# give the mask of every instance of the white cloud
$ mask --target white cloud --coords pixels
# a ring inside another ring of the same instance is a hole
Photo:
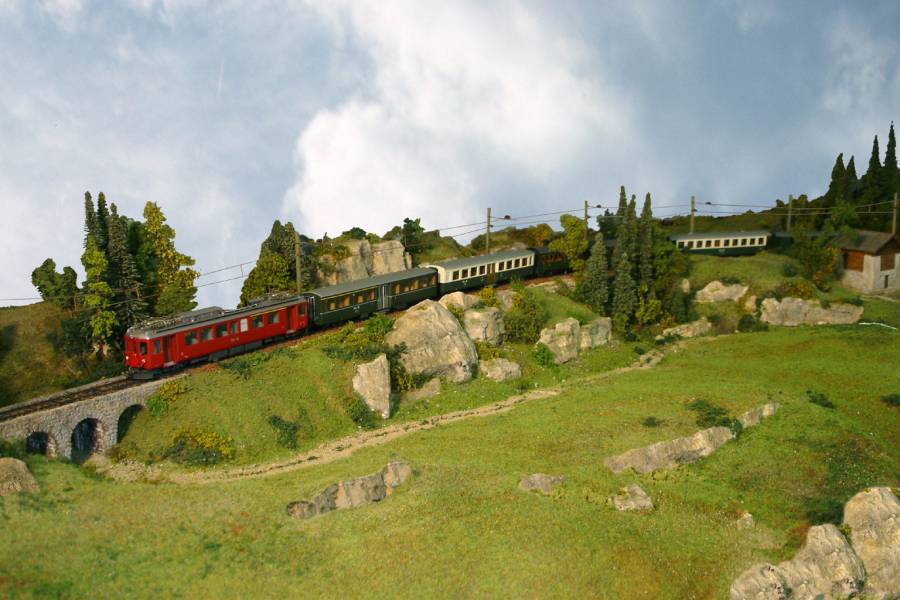
[[[65,31],[72,32],[78,28],[84,7],[83,0],[40,0],[39,5],[41,10],[56,22],[59,27]]]
[[[286,210],[298,210],[311,233],[338,232],[360,223],[376,231],[385,230],[407,216],[422,216],[427,226],[448,226],[482,211],[484,187],[491,185],[488,166],[515,171],[522,180],[541,183],[565,170],[589,144],[600,147],[629,137],[631,114],[620,93],[592,69],[585,48],[552,20],[517,3],[489,4],[461,2],[432,4],[424,3],[348,2],[328,5],[319,12],[339,37],[361,48],[372,62],[372,83],[336,108],[322,111],[302,131],[297,142],[298,181],[286,195]]]

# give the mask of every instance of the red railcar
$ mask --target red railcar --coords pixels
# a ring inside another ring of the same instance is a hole
[[[293,296],[260,300],[240,309],[229,310],[213,307],[181,314],[168,318],[154,320],[129,328],[124,339],[125,362],[134,378],[151,378],[165,371],[204,361],[214,361],[255,349],[273,341],[301,334],[307,330],[309,323],[309,304],[306,296]]]

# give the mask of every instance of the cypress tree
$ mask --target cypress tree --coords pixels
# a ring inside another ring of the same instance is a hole
[[[639,241],[638,245],[639,255],[639,278],[641,289],[648,292],[651,288],[653,283],[653,218],[650,192],[646,194],[639,225]]]
[[[891,122],[883,167],[883,174],[884,192],[892,198],[893,193],[900,190],[900,181],[898,181],[898,168],[896,152],[896,141],[894,131],[893,122]]]
[[[88,237],[92,236],[96,239],[98,232],[98,226],[97,217],[91,195],[89,191],[86,191],[84,195],[85,211],[85,219],[84,228],[85,236],[83,245],[86,249]]]
[[[639,234],[638,232],[639,228],[636,210],[636,196],[632,195],[631,199],[628,205],[625,222],[625,226],[627,238],[626,250],[630,259],[633,280],[637,281],[639,272],[637,263],[639,254]]]
[[[609,294],[608,277],[608,269],[605,244],[602,232],[598,232],[595,237],[593,246],[589,257],[586,261],[584,275],[579,285],[581,299],[599,314],[606,314],[606,306]]]
[[[883,200],[884,192],[882,185],[882,169],[879,154],[879,148],[877,134],[873,142],[872,152],[870,158],[868,170],[862,179],[862,191],[859,202],[863,206],[873,204]],[[871,210],[869,207],[861,216],[863,221],[862,226],[866,228],[872,228],[877,227],[878,215],[870,215]]]
[[[104,192],[100,192],[98,196],[96,218],[97,222],[96,239],[98,246],[102,251],[106,252],[108,245],[108,227],[110,217]]]
[[[839,153],[837,157],[831,173],[831,179],[828,190],[825,196],[825,206],[831,206],[835,204],[836,199],[844,195],[844,188],[846,181],[846,169],[843,160],[843,153]]]
[[[631,262],[626,251],[620,255],[616,270],[613,286],[613,297],[612,316],[617,327],[621,330],[625,329],[633,316],[637,305],[637,294],[634,281],[631,275]]]
[[[141,283],[134,259],[128,248],[123,220],[118,214],[116,206],[113,202],[110,207],[110,216],[108,222],[108,231],[109,281],[114,293],[115,308],[118,324],[122,330],[143,319],[147,316],[147,306],[141,295]]]

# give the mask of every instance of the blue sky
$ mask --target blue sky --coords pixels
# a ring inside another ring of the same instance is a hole
[[[420,216],[429,229],[479,221],[488,205],[497,214],[523,215],[616,201],[619,184],[641,197],[649,190],[657,205],[688,204],[691,193],[703,201],[767,205],[790,194],[822,194],[836,153],[856,154],[859,171],[865,170],[874,133],[883,140],[900,103],[900,3],[734,1],[601,3],[353,0],[328,2],[245,2],[189,0],[0,0],[0,253],[0,298],[35,296],[29,274],[45,257],[80,268],[83,191],[102,191],[127,215],[138,216],[146,200],[158,201],[178,233],[177,243],[205,271],[254,259],[274,219],[291,220],[307,235],[336,234],[355,225],[381,234],[406,216]],[[202,304],[235,305],[241,282],[202,287]],[[207,276],[200,283],[241,274],[236,270]]]

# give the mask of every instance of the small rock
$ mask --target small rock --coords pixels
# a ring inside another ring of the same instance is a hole
[[[669,469],[695,461],[702,457],[707,456],[734,437],[733,433],[729,428],[718,426],[699,431],[693,435],[656,443],[645,447],[629,450],[621,454],[605,459],[604,464],[614,473],[619,473],[626,469],[630,468],[639,473],[647,473],[662,469]]]
[[[430,380],[422,386],[420,388],[403,393],[401,397],[401,402],[406,403],[413,402],[432,397],[438,395],[441,391],[441,384],[439,379],[435,378]]]
[[[612,320],[608,317],[600,317],[581,327],[579,350],[585,350],[592,349],[599,346],[608,344],[611,337],[612,327]]]
[[[579,323],[576,319],[570,317],[550,328],[546,328],[541,331],[539,342],[545,344],[551,351],[554,355],[556,364],[561,364],[569,361],[577,357],[579,347],[581,340],[581,327]]]
[[[456,306],[464,311],[474,307],[479,301],[477,297],[471,294],[467,294],[461,291],[457,291],[446,294],[439,299],[440,304],[447,308],[451,305],[455,305]]]
[[[371,410],[379,412],[383,418],[388,418],[390,414],[390,402],[391,392],[389,363],[385,354],[381,354],[371,362],[358,365],[352,380],[353,389],[360,395]]]
[[[778,408],[777,402],[771,402],[753,409],[749,410],[737,417],[737,419],[741,424],[744,429],[757,425],[763,418],[767,418],[775,414]]]
[[[479,362],[479,373],[494,381],[500,382],[520,378],[522,374],[520,365],[512,361],[500,358]]]
[[[12,458],[0,458],[0,497],[10,494],[22,492],[36,493],[40,490],[35,479],[24,462],[18,459]]]
[[[748,569],[733,582],[730,589],[730,600],[786,600],[791,597],[791,591],[776,567],[770,564],[764,563],[754,565]]]
[[[863,563],[868,577],[864,591],[867,597],[880,598],[900,597],[900,502],[888,487],[877,487],[868,489],[853,496],[846,504],[844,510],[844,524],[850,527],[850,537],[853,548]]]
[[[755,314],[757,310],[757,295],[749,295],[743,303],[744,310],[751,314]]]
[[[519,484],[520,489],[527,492],[534,491],[538,491],[544,494],[550,494],[553,488],[565,482],[565,477],[561,475],[552,475],[537,473],[536,474],[526,475],[521,478]]]
[[[492,308],[474,309],[465,310],[464,315],[463,322],[467,335],[474,341],[480,341],[496,345],[501,344],[504,333],[504,324],[500,308]]]
[[[411,466],[404,461],[391,461],[380,471],[370,475],[329,485],[310,501],[300,501],[287,504],[287,514],[292,517],[307,519],[336,510],[353,508],[366,504],[380,501],[390,494],[410,476]]]
[[[744,530],[752,528],[756,525],[753,517],[751,513],[745,511],[741,515],[735,522],[736,528],[740,530]]]
[[[696,294],[695,301],[699,303],[714,303],[726,301],[736,301],[748,291],[748,286],[738,284],[726,285],[719,281],[715,280],[708,284]]]
[[[712,330],[712,326],[706,317],[702,317],[701,319],[693,322],[683,324],[670,328],[665,329],[656,339],[660,340],[670,336],[678,336],[684,338],[692,338],[707,334]]]
[[[623,488],[616,494],[610,496],[609,500],[616,510],[623,511],[635,511],[652,510],[654,506],[651,499],[644,490],[637,485],[633,484]]]

